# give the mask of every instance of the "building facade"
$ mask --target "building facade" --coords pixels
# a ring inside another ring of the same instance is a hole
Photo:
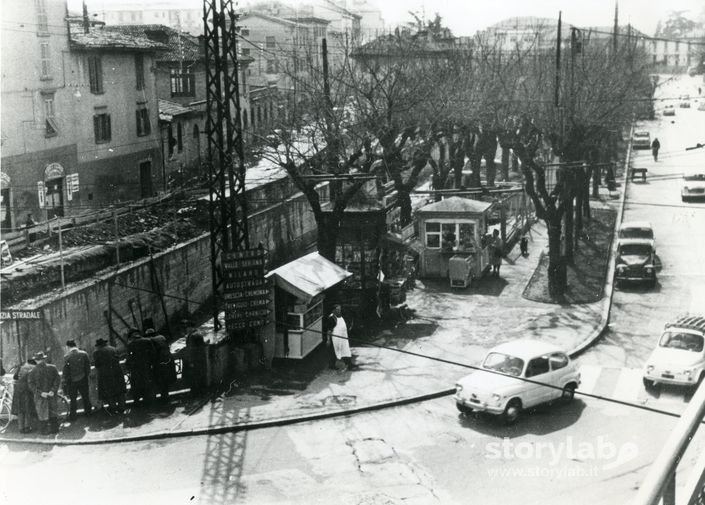
[[[2,225],[5,230],[17,229],[30,220],[37,222],[57,217],[74,215],[109,204],[151,196],[162,187],[155,80],[153,69],[154,55],[163,47],[144,38],[126,37],[115,38],[103,33],[100,26],[69,22],[65,4],[62,0],[38,0],[34,2],[10,0],[3,2],[2,155]]]

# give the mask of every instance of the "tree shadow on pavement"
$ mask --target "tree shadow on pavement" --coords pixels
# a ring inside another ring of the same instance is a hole
[[[561,404],[557,402],[553,404],[545,404],[523,411],[521,416],[516,423],[510,426],[506,426],[500,417],[481,413],[475,413],[467,415],[458,413],[458,419],[461,426],[466,427],[483,434],[504,438],[514,438],[529,435],[545,435],[559,431],[573,425],[577,422],[586,406],[585,402],[577,398],[568,404]]]

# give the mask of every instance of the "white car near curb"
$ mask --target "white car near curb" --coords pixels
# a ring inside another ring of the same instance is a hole
[[[480,369],[461,379],[456,383],[456,392],[454,397],[458,410],[465,415],[474,411],[488,413],[501,416],[505,423],[512,424],[519,418],[522,410],[560,399],[568,401],[573,399],[575,391],[580,384],[580,373],[575,364],[563,350],[549,343],[527,339],[523,339],[502,344],[490,350],[484,358]]]
[[[656,384],[665,384],[696,387],[705,379],[705,316],[689,315],[679,316],[675,321],[666,324],[656,347],[647,361],[643,376],[643,383],[647,389],[653,388]]]

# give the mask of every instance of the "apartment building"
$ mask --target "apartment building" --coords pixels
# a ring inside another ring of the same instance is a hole
[[[153,61],[156,54],[164,49],[163,45],[144,38],[112,34],[104,31],[99,24],[69,18],[64,0],[4,0],[2,7],[2,153],[0,179],[2,183],[2,226],[4,230],[17,229],[30,219],[37,221],[76,214],[109,204],[151,196],[162,187],[162,167],[157,124],[157,103]]]

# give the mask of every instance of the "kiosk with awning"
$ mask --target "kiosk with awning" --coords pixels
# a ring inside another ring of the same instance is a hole
[[[322,341],[322,324],[325,292],[351,276],[352,274],[322,256],[316,251],[268,272],[265,277],[274,281],[275,347],[274,357],[283,358],[302,359],[318,346]]]

